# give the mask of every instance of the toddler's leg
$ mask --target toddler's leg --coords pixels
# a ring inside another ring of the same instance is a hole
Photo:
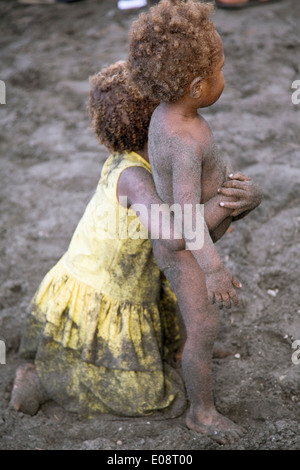
[[[177,315],[179,324],[180,332],[180,345],[179,349],[175,352],[174,358],[176,362],[180,362],[182,359],[182,355],[184,347],[186,340],[186,331],[183,319],[179,307],[177,309]],[[213,358],[217,359],[224,358],[229,356],[233,356],[235,354],[235,350],[233,348],[229,348],[225,346],[221,343],[217,341],[215,341],[213,349]]]
[[[168,279],[177,298],[180,310],[184,321],[186,333],[186,340],[182,355],[182,369],[190,403],[190,408],[187,418],[187,426],[195,431],[206,434],[221,444],[232,442],[242,434],[241,429],[229,420],[218,413],[215,409],[212,390],[212,364],[213,348],[218,328],[218,315],[217,308],[213,305],[209,304],[204,274],[195,260],[190,251],[186,250],[172,252],[165,248],[160,242],[156,241],[152,244],[155,258],[160,268]]]

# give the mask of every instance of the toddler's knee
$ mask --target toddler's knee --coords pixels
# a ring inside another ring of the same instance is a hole
[[[172,239],[161,239],[159,240],[161,244],[165,249],[170,251],[171,253],[175,252],[179,252],[185,250],[186,246],[186,244],[184,238],[174,238]]]
[[[163,244],[161,240],[152,240],[152,244],[153,254],[156,261],[161,271],[165,272],[173,268],[178,265],[178,259],[182,250],[177,250],[175,251],[168,248]]]

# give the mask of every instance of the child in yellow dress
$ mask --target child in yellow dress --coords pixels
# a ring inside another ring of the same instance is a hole
[[[165,412],[170,416],[179,416],[186,408],[185,386],[178,371],[170,366],[165,359],[178,348],[180,336],[176,310],[176,299],[154,259],[145,219],[143,226],[132,207],[135,202],[148,206],[161,203],[156,193],[147,154],[147,135],[151,114],[158,103],[141,95],[128,79],[127,68],[125,62],[117,62],[91,78],[91,89],[88,107],[92,125],[101,144],[105,145],[112,153],[104,164],[97,189],[75,231],[67,251],[45,277],[34,297],[20,348],[21,357],[35,361],[25,363],[17,370],[10,407],[33,415],[45,400],[52,399],[68,410],[90,418],[97,413],[112,413],[125,416],[141,416],[157,411]],[[212,220],[211,229],[215,228],[216,213],[221,221],[232,212],[232,208],[221,207],[219,203],[222,198],[228,203],[239,198],[218,196],[206,205]],[[185,249],[184,241],[173,224],[170,239],[162,240],[162,244],[174,250]],[[241,176],[239,181],[244,190],[246,207],[254,196],[251,184],[246,187]],[[153,234],[160,230],[149,223],[148,230]]]

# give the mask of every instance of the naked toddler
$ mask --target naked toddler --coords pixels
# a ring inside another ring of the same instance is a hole
[[[132,78],[143,93],[160,101],[151,118],[148,141],[151,169],[158,195],[167,205],[180,204],[183,215],[185,205],[192,205],[194,222],[198,203],[204,204],[215,196],[228,178],[228,166],[219,153],[209,126],[203,117],[198,114],[198,109],[208,107],[218,100],[224,90],[224,78],[223,74],[224,56],[222,42],[210,18],[211,6],[203,3],[162,0],[159,4],[139,16],[132,26],[130,33],[129,65]],[[190,404],[186,422],[188,427],[198,432],[206,434],[221,443],[232,442],[243,434],[241,428],[217,412],[214,405],[212,389],[211,364],[213,347],[217,333],[218,323],[217,305],[228,307],[239,304],[236,289],[242,285],[223,264],[217,251],[208,228],[204,222],[204,243],[202,249],[178,251],[175,255],[160,244],[153,243],[153,251],[160,268],[165,274],[177,296],[178,304],[183,317],[187,337],[182,356],[182,367]],[[243,216],[243,207],[226,216],[220,228],[224,233],[234,217]],[[253,198],[252,210],[260,203],[261,195],[257,189],[257,197]],[[183,222],[181,228],[188,247],[190,241]]]

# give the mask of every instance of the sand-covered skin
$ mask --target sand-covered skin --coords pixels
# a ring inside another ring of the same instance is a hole
[[[127,33],[138,12],[120,12],[111,0],[88,0],[68,5],[26,6],[8,0],[0,2],[0,79],[6,83],[6,104],[0,107],[0,338],[6,344],[6,364],[0,364],[0,449],[152,449],[181,450],[204,449],[300,449],[300,365],[292,361],[292,343],[300,338],[300,105],[292,104],[292,83],[300,78],[299,52],[300,4],[298,0],[284,0],[272,5],[231,12],[217,10],[214,19],[224,43],[226,62],[224,69],[226,88],[220,100],[203,114],[212,128],[221,151],[229,155],[235,171],[242,171],[263,186],[264,199],[260,207],[244,219],[234,224],[217,246],[224,262],[244,285],[240,307],[220,311],[220,342],[235,353],[213,362],[216,404],[220,412],[235,422],[246,427],[248,432],[235,444],[222,446],[186,427],[184,416],[174,420],[158,416],[143,418],[122,418],[106,415],[90,421],[81,421],[52,402],[45,403],[33,417],[9,409],[14,374],[20,363],[17,352],[26,316],[26,308],[41,279],[67,248],[71,235],[95,188],[107,153],[88,128],[88,119],[85,107],[89,76],[116,60],[125,59],[127,54]]]

